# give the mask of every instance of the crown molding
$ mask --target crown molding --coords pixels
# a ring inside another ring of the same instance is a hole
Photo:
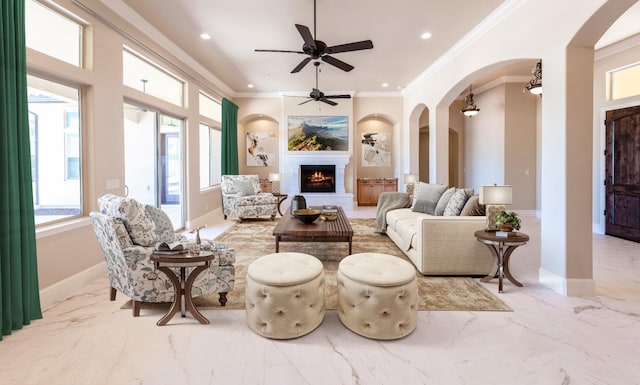
[[[235,96],[235,91],[229,87],[229,86],[194,59],[147,21],[143,18],[127,5],[120,0],[100,0],[104,5],[144,34],[161,45],[176,57],[183,61],[201,75],[212,82],[218,88],[229,95]],[[83,4],[78,0],[73,1],[86,9],[90,10],[92,9]],[[144,44],[144,48],[154,52],[154,50]],[[142,43],[136,40],[138,44]]]
[[[594,60],[597,61],[635,47],[640,45],[640,34],[637,34],[630,37],[596,50],[594,56]]]
[[[405,87],[405,91],[415,87],[427,78],[442,68],[487,32],[493,28],[528,0],[506,0],[492,13],[478,24],[440,57],[424,71]]]

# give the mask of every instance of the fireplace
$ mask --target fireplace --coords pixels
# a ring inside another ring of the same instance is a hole
[[[336,172],[335,174],[336,166],[334,165],[300,165],[300,191],[303,193],[323,193],[327,192],[334,193],[336,192]]]

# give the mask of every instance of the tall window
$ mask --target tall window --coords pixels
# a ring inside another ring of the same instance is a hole
[[[184,81],[164,70],[147,60],[125,48],[123,52],[123,83],[127,86],[161,99],[178,106],[184,106],[183,98],[184,90]]]
[[[28,76],[29,129],[30,133],[35,220],[36,225],[82,214],[81,175],[81,148],[80,89],[28,74]]]
[[[199,127],[199,134],[200,172],[200,188],[204,189],[219,184],[221,176],[221,131],[220,129],[222,117],[221,104],[205,93],[200,91],[199,96],[199,112],[203,121]]]
[[[81,66],[82,26],[75,22],[57,13],[33,0],[28,0],[25,2],[26,38],[26,46],[55,58],[79,67]]]
[[[200,124],[199,129],[200,157],[200,188],[202,189],[210,187],[220,183],[221,175],[221,155],[220,151],[221,147],[221,130],[205,124]]]
[[[610,100],[614,100],[629,97],[640,95],[640,63],[636,63],[609,72],[610,90]]]

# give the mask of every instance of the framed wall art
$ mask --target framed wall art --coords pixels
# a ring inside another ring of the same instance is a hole
[[[349,135],[349,127],[348,116],[288,116],[288,151],[348,151],[349,147],[348,139]]]
[[[277,142],[273,133],[265,132],[246,132],[246,162],[247,166],[261,166],[266,167],[275,165],[275,155],[277,151]]]

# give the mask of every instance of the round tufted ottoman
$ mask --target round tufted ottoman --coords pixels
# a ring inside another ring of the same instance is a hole
[[[266,255],[250,263],[247,269],[246,282],[245,304],[248,324],[251,329],[262,336],[276,339],[285,339],[299,337],[312,331],[321,324],[324,318],[325,310],[324,272],[322,263],[316,258],[307,254],[291,252],[286,252]]]
[[[391,255],[375,253],[360,253],[348,256],[340,262],[337,274],[338,292],[338,314],[341,321],[347,328],[356,333],[369,338],[383,340],[397,339],[406,336],[414,330],[417,324],[417,308],[418,294],[416,274],[414,267],[408,262]]]

